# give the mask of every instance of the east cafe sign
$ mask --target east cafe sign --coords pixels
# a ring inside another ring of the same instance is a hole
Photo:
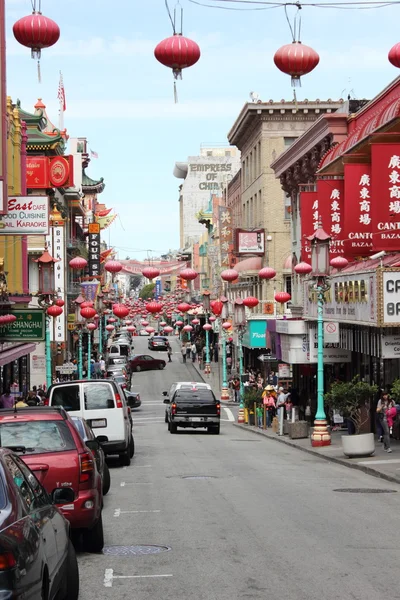
[[[71,156],[48,157],[44,156],[29,156],[26,160],[26,184],[28,189],[41,189],[65,187],[69,187],[74,185],[73,178],[73,157]]]
[[[375,271],[334,276],[330,279],[330,287],[324,297],[323,315],[325,319],[345,323],[383,327],[400,327],[400,268],[379,268]],[[309,289],[309,282],[304,281],[304,316],[310,318],[317,318],[317,292]]]
[[[322,228],[332,237],[330,249],[331,256],[342,255],[347,257],[358,256],[365,256],[378,251],[398,251],[400,240],[400,143],[378,143],[372,142],[371,147],[371,164],[349,162],[344,165],[344,177],[318,179],[316,191],[301,192],[300,201],[302,240],[306,240],[318,227],[318,223],[322,221]],[[309,243],[303,241],[302,260],[310,261]]]

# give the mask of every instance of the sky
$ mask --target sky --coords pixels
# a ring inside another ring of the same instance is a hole
[[[262,8],[256,4],[247,5],[211,0],[195,0],[213,7],[200,6],[189,0],[179,0],[184,11],[183,34],[199,43],[202,55],[197,65],[183,71],[183,80],[178,83],[178,104],[173,103],[173,73],[154,59],[154,48],[162,40],[172,35],[172,29],[163,0],[42,0],[42,13],[56,21],[61,29],[60,41],[54,46],[41,52],[42,83],[38,84],[36,64],[30,57],[30,50],[19,45],[13,37],[12,26],[15,21],[31,12],[31,0],[5,0],[7,13],[7,93],[26,110],[31,110],[39,97],[43,99],[50,118],[57,124],[59,71],[63,74],[67,105],[64,122],[70,137],[86,137],[92,150],[100,157],[91,161],[87,173],[94,179],[104,177],[106,187],[99,199],[118,213],[119,217],[104,234],[104,239],[116,249],[120,260],[129,257],[141,260],[179,248],[179,217],[178,188],[181,183],[172,173],[175,162],[199,153],[201,144],[227,144],[227,134],[252,91],[258,93],[261,100],[291,100],[293,96],[289,77],[278,71],[273,62],[273,55],[278,48],[292,40],[283,7],[265,10],[225,10],[229,8]],[[339,99],[350,94],[355,98],[372,98],[400,74],[387,60],[388,51],[400,38],[398,25],[400,5],[364,10],[335,9],[304,6],[302,10],[301,41],[315,49],[320,56],[320,64],[312,73],[302,78],[302,86],[297,92],[298,99]],[[288,7],[289,18],[294,19],[295,7]],[[175,6],[174,0],[168,0],[172,12]]]

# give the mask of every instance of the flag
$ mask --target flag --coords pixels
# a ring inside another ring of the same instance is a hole
[[[98,153],[92,150],[90,150],[90,154],[92,158],[98,159],[99,158]]]
[[[66,110],[66,99],[63,78],[61,71],[60,72],[60,78],[58,90],[58,98],[60,102],[60,106],[62,106],[62,111],[65,112]]]

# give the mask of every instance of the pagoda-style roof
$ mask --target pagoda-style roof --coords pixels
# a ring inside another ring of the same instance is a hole
[[[65,148],[65,144],[67,137],[65,130],[61,131],[52,124],[46,113],[46,107],[40,98],[35,106],[35,113],[30,113],[22,109],[18,100],[16,106],[19,112],[21,120],[25,122],[27,127],[26,133],[28,138],[27,143],[27,150],[31,153],[47,153],[51,155],[59,155],[64,154]]]
[[[104,179],[100,178],[99,180],[95,180],[91,178],[86,174],[85,169],[83,169],[82,180],[82,189],[83,193],[102,193],[105,187]]]

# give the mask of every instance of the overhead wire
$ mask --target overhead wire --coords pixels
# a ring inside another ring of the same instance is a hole
[[[172,17],[168,3],[168,0],[165,0],[165,6],[171,23],[173,31],[174,36],[176,32],[175,29],[175,23],[173,18]]]
[[[201,3],[196,0],[188,0],[189,2],[199,6],[211,8],[216,9],[236,11],[259,11],[268,10],[281,7],[282,6],[278,3],[275,5],[262,7],[244,8],[233,7],[223,6],[219,6]]]
[[[310,6],[320,8],[342,8],[347,9],[370,8],[378,8],[400,4],[400,0],[388,0],[384,1],[380,0],[359,0],[341,1],[341,0],[330,2],[273,2],[266,0],[211,0],[211,2],[219,3],[236,4],[261,5],[266,6],[271,5],[280,7],[293,6],[300,8],[306,6]],[[216,3],[215,8],[221,8]]]

